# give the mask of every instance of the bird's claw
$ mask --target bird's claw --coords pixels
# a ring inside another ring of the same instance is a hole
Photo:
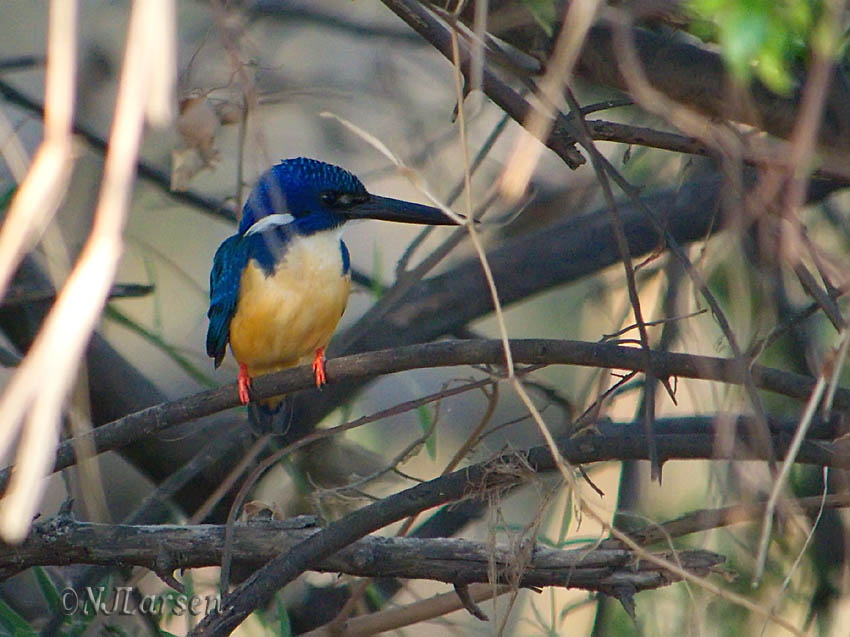
[[[325,348],[323,347],[316,350],[316,354],[312,366],[315,377],[317,388],[321,388],[322,385],[327,384],[325,365]]]
[[[238,393],[241,404],[246,405],[250,402],[250,393],[249,391],[252,386],[252,380],[248,373],[246,365],[244,363],[240,365],[237,383],[238,385]]]

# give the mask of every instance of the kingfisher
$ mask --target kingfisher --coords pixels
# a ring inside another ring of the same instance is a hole
[[[238,232],[224,241],[216,251],[210,277],[210,302],[206,348],[217,369],[225,356],[228,343],[239,366],[238,391],[242,405],[250,402],[251,377],[288,368],[311,359],[317,388],[326,383],[325,350],[346,307],[350,289],[350,255],[341,235],[346,221],[365,218],[433,225],[454,225],[453,221],[438,208],[370,194],[356,176],[340,167],[309,158],[299,157],[282,161],[263,173],[244,204]]]

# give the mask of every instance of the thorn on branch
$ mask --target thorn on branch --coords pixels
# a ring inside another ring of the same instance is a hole
[[[465,74],[462,74],[462,79],[463,83],[462,90],[462,98],[464,101],[471,92],[470,84],[467,79]],[[456,121],[459,115],[460,105],[458,102],[456,102],[453,109],[451,119],[452,124],[456,123]]]
[[[636,621],[636,606],[634,596],[636,592],[634,586],[626,584],[622,584],[611,589],[608,594],[616,598],[621,604],[626,612],[631,617],[632,621]]]
[[[460,601],[464,607],[471,615],[484,622],[488,622],[489,618],[474,601],[470,595],[468,585],[455,583],[454,586],[455,591]]]
[[[597,486],[590,478],[583,466],[580,465],[577,467],[582,477],[586,482],[601,498],[605,498],[605,494],[600,487]]]
[[[61,504],[55,518],[59,520],[66,518],[70,518],[74,520],[73,507],[75,500],[73,497],[67,497]]]
[[[185,595],[186,593],[186,589],[184,584],[175,578],[171,572],[157,572],[156,575],[168,586],[175,590],[179,593]]]
[[[158,577],[168,586],[182,594],[187,593],[184,584],[175,578],[173,573],[176,567],[173,559],[167,550],[161,546],[152,569]]]

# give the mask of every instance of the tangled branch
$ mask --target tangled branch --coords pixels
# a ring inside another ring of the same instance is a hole
[[[223,525],[174,526],[168,525],[145,526],[95,524],[59,518],[37,526],[23,544],[13,549],[0,547],[0,579],[32,566],[86,564],[140,566],[170,579],[174,570],[219,565],[224,545],[225,529]],[[510,582],[516,556],[510,547],[452,538],[417,539],[367,536],[316,563],[312,570],[368,577],[400,577],[408,579],[426,579],[455,584]],[[636,560],[633,552],[619,547],[595,547],[592,543],[566,551],[537,545],[517,584],[521,587],[561,586],[616,594],[621,590],[641,591],[662,587],[679,580],[668,572],[651,564]],[[255,569],[321,531],[316,518],[305,516],[286,521],[258,520],[234,527],[233,554],[234,565]],[[710,551],[686,550],[676,552],[684,567],[704,576],[726,559]],[[496,563],[496,582],[491,581],[491,559]]]

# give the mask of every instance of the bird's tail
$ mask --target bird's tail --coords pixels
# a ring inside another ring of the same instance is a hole
[[[273,398],[249,403],[250,422],[255,431],[260,435],[268,433],[279,436],[284,435],[289,429],[293,415],[292,400],[287,396],[278,396]]]

